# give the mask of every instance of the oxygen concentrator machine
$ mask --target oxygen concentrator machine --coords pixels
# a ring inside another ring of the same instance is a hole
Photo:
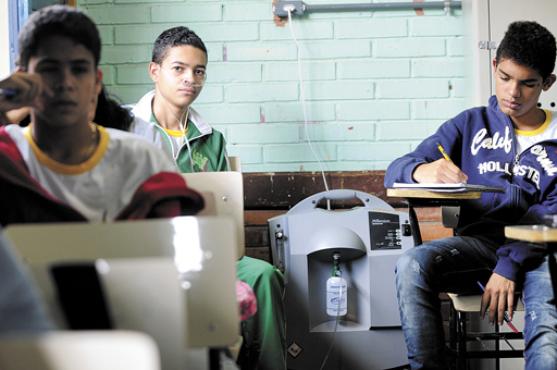
[[[315,194],[302,201],[285,214],[269,220],[271,245],[274,264],[284,272],[286,286],[285,303],[286,311],[287,361],[288,369],[298,370],[319,369],[325,360],[324,369],[336,370],[381,369],[395,368],[407,364],[406,348],[401,330],[395,286],[395,266],[397,258],[406,250],[414,246],[408,214],[396,211],[383,200],[363,192],[343,189]],[[361,205],[351,209],[335,210],[320,208],[319,204],[356,199]]]

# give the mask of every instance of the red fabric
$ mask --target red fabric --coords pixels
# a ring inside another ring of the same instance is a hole
[[[184,179],[180,174],[171,172],[162,172],[152,176],[143,183],[136,191],[129,204],[120,214],[117,219],[121,220],[126,219],[139,219],[150,218],[171,217],[183,215],[191,215],[196,213],[203,208],[204,204],[202,196],[194,190],[188,188]]]

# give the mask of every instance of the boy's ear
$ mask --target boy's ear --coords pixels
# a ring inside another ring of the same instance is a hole
[[[103,71],[99,68],[97,68],[95,86],[95,91],[97,96],[101,91],[102,87]]]
[[[555,74],[551,74],[549,77],[544,80],[543,85],[542,87],[543,91],[547,91],[555,82],[556,80],[556,76]]]
[[[493,58],[492,63],[493,73],[497,72],[496,71],[497,66],[497,62],[496,58]]]
[[[153,62],[150,62],[148,66],[148,72],[151,79],[155,84],[158,81],[160,73],[161,65],[157,63]]]

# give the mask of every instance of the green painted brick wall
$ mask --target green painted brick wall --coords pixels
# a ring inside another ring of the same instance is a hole
[[[195,106],[227,138],[229,154],[241,156],[244,171],[319,171],[320,166],[307,144],[308,135],[326,171],[383,169],[395,158],[412,149],[443,122],[466,107],[467,85],[464,76],[464,25],[460,10],[447,15],[441,10],[426,10],[422,16],[412,10],[311,14],[302,18],[294,18],[293,24],[300,46],[303,87],[298,78],[297,49],[288,26],[279,28],[273,21],[270,0],[79,0],[78,5],[98,23],[103,41],[102,67],[107,88],[130,105],[152,87],[147,72],[152,43],[160,31],[176,25],[185,25],[196,31],[204,40],[209,50],[208,81]],[[308,3],[355,3],[355,0],[307,0]],[[308,126],[304,126],[302,91],[305,95]]]

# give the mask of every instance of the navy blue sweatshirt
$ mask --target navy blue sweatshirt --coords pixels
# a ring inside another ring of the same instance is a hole
[[[441,159],[442,155],[437,148],[438,143],[442,145],[452,160],[468,177],[468,183],[500,187],[504,189],[504,193],[483,193],[480,199],[462,203],[458,227],[456,231],[457,235],[475,236],[492,240],[501,245],[497,250],[498,262],[493,271],[515,282],[523,269],[540,262],[545,252],[544,247],[522,242],[505,240],[504,227],[509,225],[542,223],[544,215],[557,213],[557,139],[540,142],[518,153],[514,127],[509,117],[500,110],[495,96],[491,96],[488,107],[472,108],[461,113],[441,126],[436,133],[426,139],[412,152],[392,162],[386,171],[385,186],[391,188],[394,182],[414,183],[412,176],[414,170],[418,165]]]

